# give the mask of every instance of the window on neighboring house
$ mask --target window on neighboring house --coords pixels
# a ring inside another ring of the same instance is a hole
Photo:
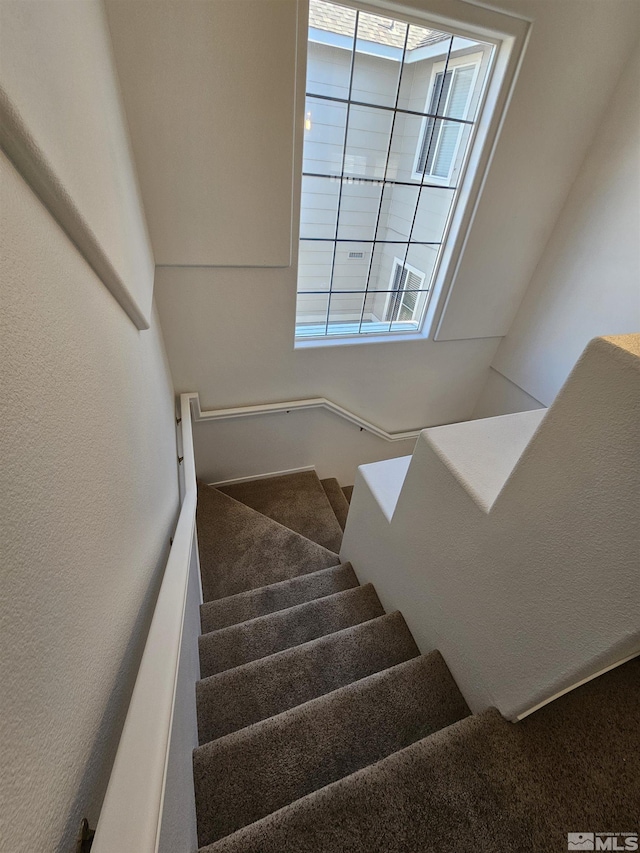
[[[413,322],[420,313],[420,303],[421,297],[424,292],[423,288],[425,276],[421,271],[410,266],[398,258],[394,258],[394,266],[389,285],[390,291],[387,296],[383,320],[393,322]]]
[[[457,156],[462,136],[462,125],[450,123],[446,126],[432,117],[424,118],[421,133],[421,141],[418,148],[414,170],[414,177],[424,175],[447,182],[452,179],[454,167],[458,160]],[[477,63],[463,65],[435,72],[431,86],[431,95],[427,110],[431,114],[437,114],[439,100],[442,100],[447,114],[453,117],[463,119],[466,113],[476,71],[478,67]]]
[[[493,43],[323,0],[310,0],[298,278],[296,333],[297,339],[409,333],[420,330],[459,190],[495,48]]]

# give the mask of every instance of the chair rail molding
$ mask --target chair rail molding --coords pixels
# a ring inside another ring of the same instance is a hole
[[[182,396],[186,396],[191,400],[193,407],[193,422],[204,422],[240,418],[295,411],[317,409],[323,409],[387,441],[392,442],[415,439],[420,435],[421,429],[411,431],[390,433],[378,426],[328,399],[323,397],[286,401],[260,405],[221,409],[207,410],[202,410],[200,406],[199,393],[193,392]]]

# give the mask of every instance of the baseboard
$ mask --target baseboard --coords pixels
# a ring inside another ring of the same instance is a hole
[[[312,471],[315,471],[315,466],[306,466],[297,468],[277,471],[242,477],[229,479],[222,481],[214,482],[207,484],[213,487],[225,486],[235,484],[252,481],[253,480],[267,479],[272,477]]]

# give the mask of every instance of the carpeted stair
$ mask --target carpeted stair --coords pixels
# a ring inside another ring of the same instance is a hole
[[[340,592],[207,633],[200,637],[199,650],[202,676],[212,675],[318,638],[379,616],[384,612],[373,587],[369,584]]]
[[[350,564],[346,563],[304,575],[225,598],[207,602],[201,607],[201,626],[204,633],[242,622],[358,586],[358,581]]]
[[[314,471],[305,472],[262,479],[220,487],[220,491],[261,513],[271,519],[334,552],[338,552],[341,544],[342,529],[333,511],[327,511],[327,493]]]
[[[349,509],[349,502],[337,479],[333,478],[328,478],[320,481],[342,531],[345,529],[347,517]]]
[[[196,686],[199,737],[202,743],[277,714],[355,681],[419,655],[419,651],[400,613],[395,612],[284,651],[202,680]]]
[[[372,585],[359,586],[353,568],[337,557],[352,492],[332,479],[320,481],[312,471],[217,488],[199,485],[198,528],[204,594],[200,644],[201,676],[196,692],[200,747],[193,754],[200,853],[408,853],[423,851],[566,851],[566,832],[586,830],[634,830],[640,799],[640,661],[634,661],[561,698],[515,726],[493,710],[472,716],[438,651],[421,656],[400,613],[385,614]]]

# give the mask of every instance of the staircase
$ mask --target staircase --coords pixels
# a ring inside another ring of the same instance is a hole
[[[399,611],[386,614],[371,584],[360,586],[352,566],[338,557],[349,505],[337,482],[308,472],[216,488],[199,484],[197,519],[204,599],[200,643],[201,679],[197,685],[199,747],[193,753],[199,844],[205,853],[412,853],[416,851],[565,851],[570,831],[637,831],[640,790],[640,660],[635,660],[570,693],[515,726],[493,708],[473,716],[438,651],[421,655]]]

